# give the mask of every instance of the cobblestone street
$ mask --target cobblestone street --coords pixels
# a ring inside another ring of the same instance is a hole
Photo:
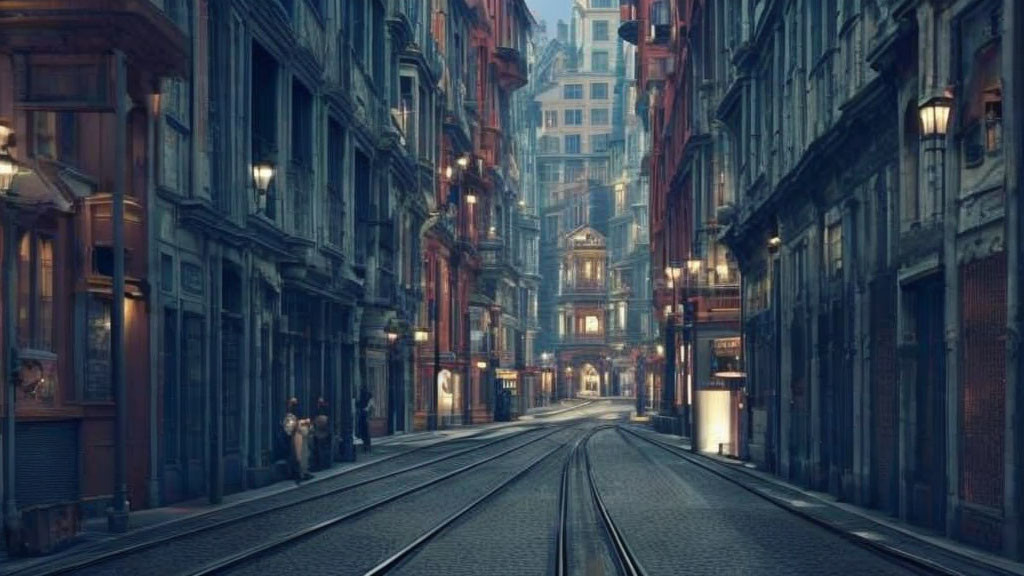
[[[409,439],[390,443],[383,458],[314,483],[77,549],[40,563],[0,570],[4,575],[105,574],[191,575],[216,573],[281,574],[295,569],[322,574],[635,574],[904,574],[943,570],[959,574],[998,573],[996,568],[947,551],[946,564],[926,566],[805,518],[708,467],[736,467],[702,456],[702,462],[691,461],[667,438],[629,422],[630,402],[602,400],[559,414],[538,417],[525,424],[485,428],[442,440]],[[928,551],[929,544],[904,539],[903,551]]]

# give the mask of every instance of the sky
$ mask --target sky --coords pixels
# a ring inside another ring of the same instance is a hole
[[[553,37],[556,32],[556,24],[559,18],[568,22],[572,0],[527,0],[527,4],[534,12],[538,20],[547,20],[548,32],[549,37]]]

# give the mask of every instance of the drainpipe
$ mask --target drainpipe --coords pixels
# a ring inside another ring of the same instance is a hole
[[[1007,556],[1018,561],[1024,558],[1024,546],[1021,541],[1021,483],[1022,444],[1020,419],[1022,395],[1018,391],[1024,376],[1021,363],[1021,300],[1022,294],[1021,267],[1018,255],[1024,247],[1021,222],[1020,167],[1024,159],[1024,143],[1018,116],[1022,102],[1020,55],[1024,49],[1024,35],[1022,31],[1024,17],[1014,0],[1003,0],[1004,46],[1009,47],[1003,60],[1003,77],[1009,80],[1004,85],[1004,97],[1008,105],[1004,106],[1004,152],[1008,160],[1005,164],[1006,180],[1007,328],[1007,360],[1005,418],[1004,425],[1004,499],[1003,550]]]
[[[148,501],[150,508],[160,505],[160,495],[161,461],[159,447],[160,432],[159,421],[159,366],[162,318],[162,307],[160,303],[161,290],[157,288],[149,291],[149,385],[149,462]],[[160,253],[157,240],[158,205],[155,192],[155,146],[158,123],[160,95],[154,86],[154,93],[147,98],[147,107],[146,170],[147,192],[146,212],[148,256],[148,278],[151,286],[159,286],[160,270]]]

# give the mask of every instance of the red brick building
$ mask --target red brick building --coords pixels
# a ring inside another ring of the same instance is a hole
[[[153,205],[155,122],[161,78],[188,74],[188,44],[178,26],[150,2],[93,2],[19,3],[2,7],[17,14],[0,18],[0,123],[14,132],[6,147],[20,168],[12,193],[0,203],[5,240],[4,258],[12,258],[16,274],[12,332],[0,337],[4,350],[13,349],[18,364],[4,366],[5,376],[16,372],[14,449],[5,463],[4,485],[8,527],[39,506],[83,501],[87,511],[103,513],[114,490],[115,453],[121,445],[126,452],[128,500],[134,509],[152,505],[149,484],[157,473],[150,458],[158,399],[150,386],[149,295],[152,290],[148,236]],[[120,185],[124,188],[125,290],[125,380],[127,384],[127,435],[119,440],[114,423],[116,405],[110,352],[113,261],[112,191]],[[123,86],[128,100],[124,116],[117,114],[118,86]],[[116,134],[120,131],[127,137],[119,149]]]

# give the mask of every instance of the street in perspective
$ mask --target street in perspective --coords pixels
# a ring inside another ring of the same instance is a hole
[[[460,575],[889,574],[1024,575],[1024,124],[1024,4],[1016,0],[0,0],[0,576],[97,575],[197,576],[217,574]]]

